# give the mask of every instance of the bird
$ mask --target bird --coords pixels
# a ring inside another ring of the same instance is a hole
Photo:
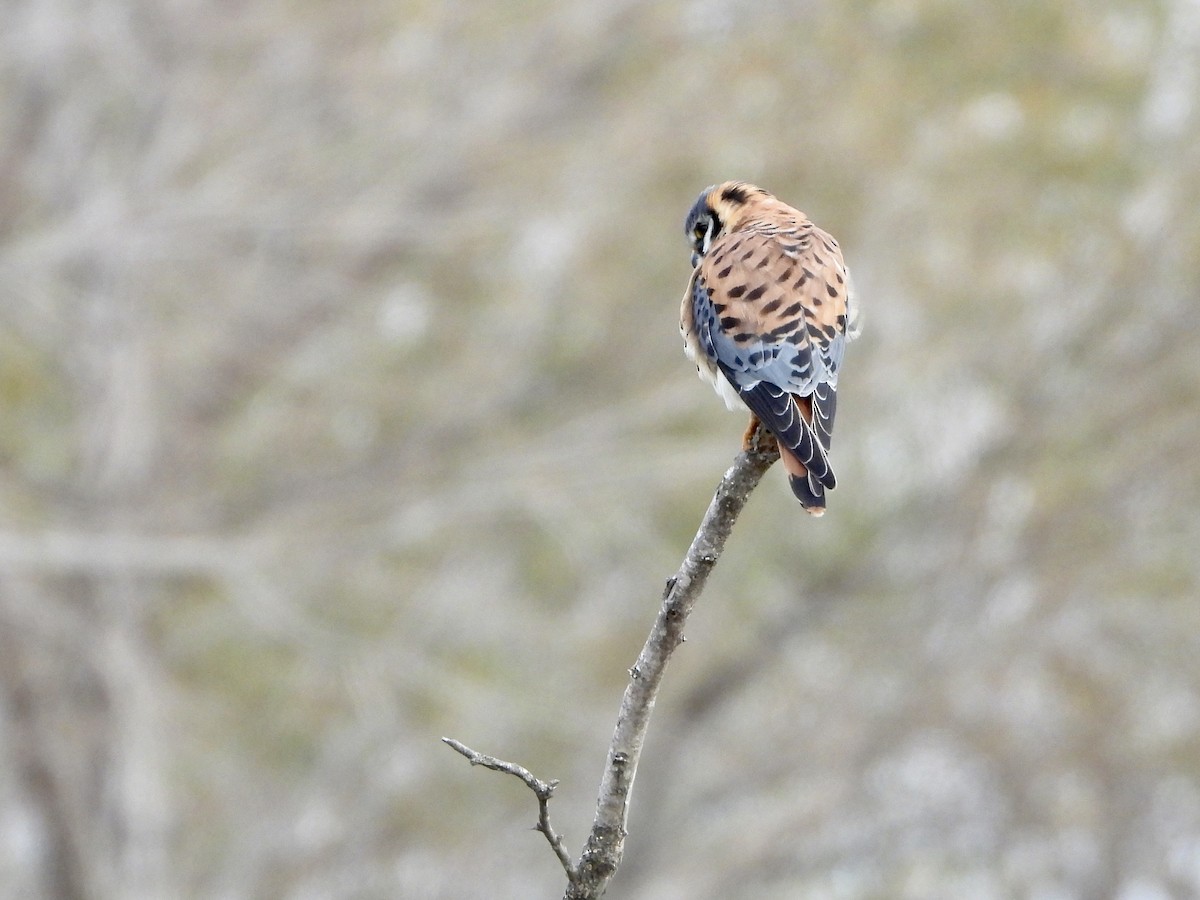
[[[731,410],[747,407],[752,415],[743,442],[748,450],[761,424],[776,439],[792,492],[808,513],[819,517],[826,509],[826,493],[837,485],[828,457],[837,404],[837,384],[846,344],[859,334],[857,308],[849,274],[838,242],[799,211],[758,186],[743,181],[728,181],[703,190],[686,216],[685,229],[692,248],[692,273],[682,301],[680,323],[686,354]]]

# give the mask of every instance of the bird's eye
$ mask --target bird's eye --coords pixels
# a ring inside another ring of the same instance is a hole
[[[698,240],[702,240],[705,236],[707,232],[707,224],[702,220],[695,225],[693,232],[694,237]]]

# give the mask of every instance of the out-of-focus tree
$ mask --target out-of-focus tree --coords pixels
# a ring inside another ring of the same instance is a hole
[[[0,35],[0,896],[25,897],[550,897],[561,881],[539,838],[511,825],[530,814],[522,786],[496,784],[491,799],[436,739],[447,732],[561,780],[555,816],[572,844],[582,836],[625,671],[743,423],[721,413],[682,357],[675,321],[688,258],[679,222],[700,187],[734,176],[766,185],[841,238],[862,299],[866,331],[847,359],[835,455],[842,483],[819,524],[802,516],[773,472],[747,511],[677,658],[639,776],[629,856],[611,892],[622,897],[1155,897],[1200,893],[1200,534],[1198,305],[1200,293],[1200,16],[1190,2],[726,2],[353,5],[13,0]]]

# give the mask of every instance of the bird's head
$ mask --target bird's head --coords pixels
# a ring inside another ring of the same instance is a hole
[[[721,234],[736,230],[752,216],[755,208],[774,199],[768,192],[754,185],[744,182],[731,181],[708,187],[700,195],[689,212],[685,222],[685,231],[692,246],[692,266],[696,266],[707,253],[713,242]]]

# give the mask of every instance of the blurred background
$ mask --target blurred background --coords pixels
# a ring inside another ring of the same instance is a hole
[[[739,177],[778,193],[840,239],[857,282],[865,335],[847,354],[834,456],[841,483],[823,520],[805,517],[775,470],[753,496],[669,670],[638,777],[626,860],[608,895],[615,898],[1168,898],[1200,895],[1200,311],[1200,6],[1193,0],[860,0],[320,4],[295,0],[6,0],[0,59],[0,898],[524,898],[561,896],[563,876],[534,824],[535,800],[515,779],[472,768],[438,741],[444,734],[562,781],[551,812],[574,855],[585,838],[626,672],[746,423],[726,411],[684,358],[676,320],[689,265],[681,219],[703,186]]]

